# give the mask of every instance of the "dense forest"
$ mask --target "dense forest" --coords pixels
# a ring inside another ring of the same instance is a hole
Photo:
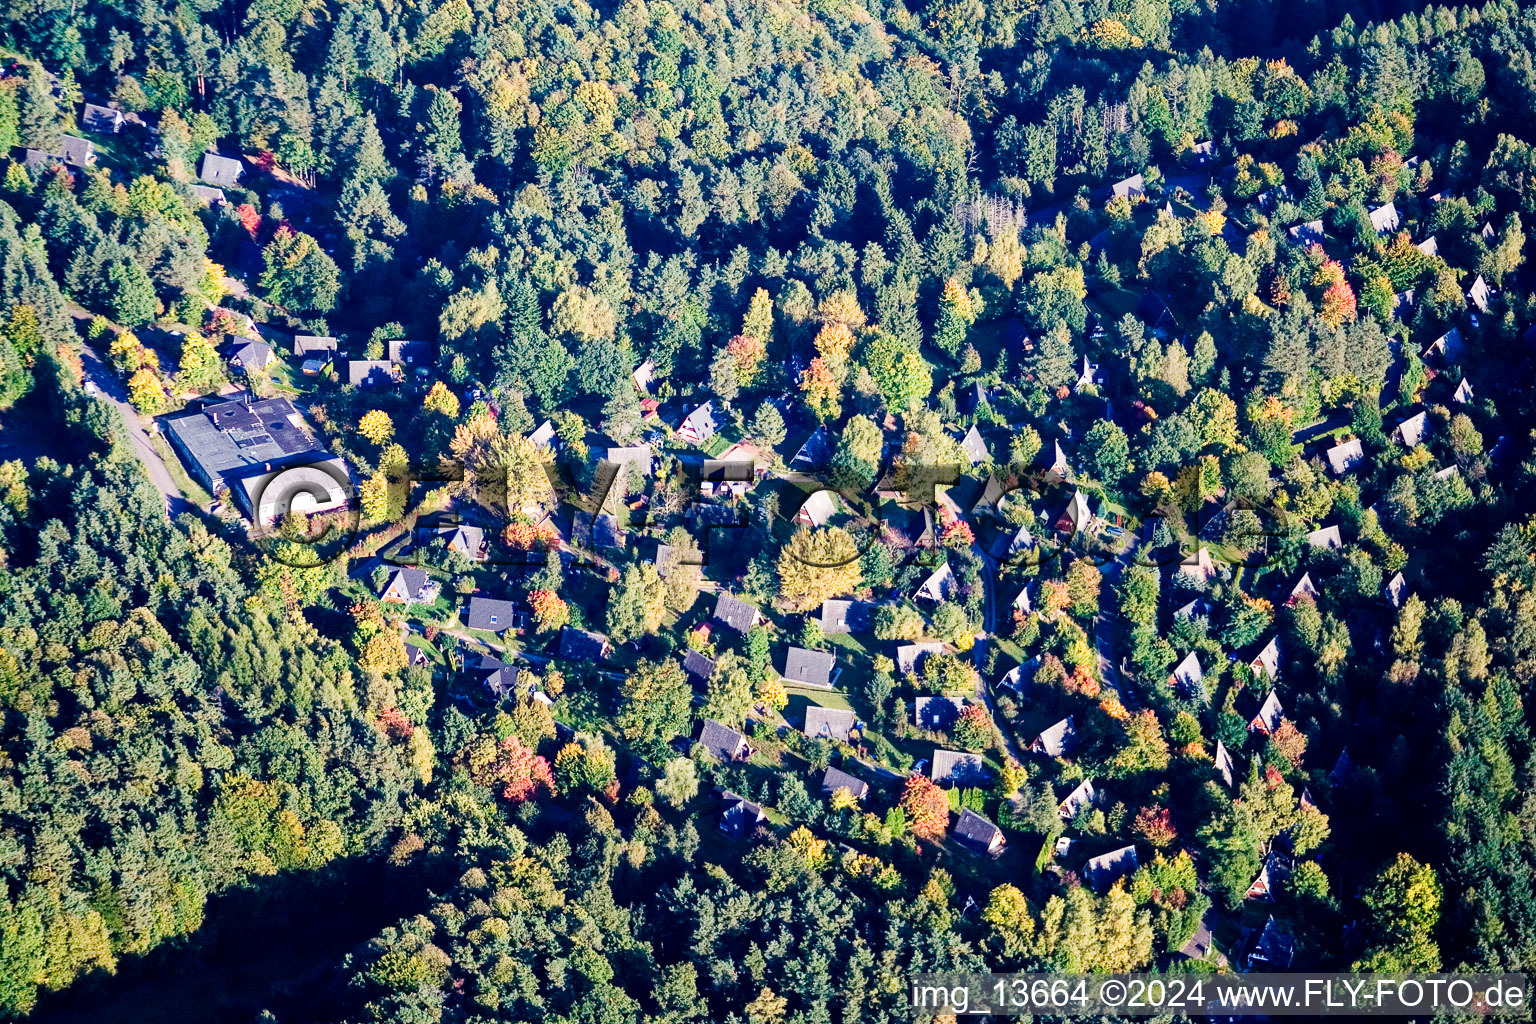
[[[507,0],[191,0],[170,4],[33,0],[0,7],[0,430],[0,1020],[21,1019],[160,951],[198,962],[211,900],[300,877],[324,885],[355,862],[419,868],[433,891],[410,913],[323,970],[325,1020],[836,1024],[909,1019],[905,976],[926,970],[1215,971],[1269,964],[1342,970],[1525,970],[1536,961],[1536,753],[1525,717],[1536,668],[1536,461],[1536,317],[1522,220],[1536,213],[1536,10],[1509,0],[1474,6],[1130,0],[755,0],[545,4]],[[334,563],[305,562],[298,528],[256,544],[230,502],[185,479],[160,424],[239,386],[291,399],[358,481],[356,543]],[[422,512],[452,507],[520,556],[479,561],[423,546],[431,598],[397,602],[391,553]],[[595,490],[597,466],[644,445],[628,541],[597,543],[565,485]],[[723,499],[703,500],[696,466],[730,440],[757,453],[762,472]],[[922,528],[880,490],[938,466],[962,470]],[[832,511],[825,520],[787,479],[822,427]],[[346,365],[402,363],[401,338],[429,344],[420,377],[370,389]],[[263,377],[214,350],[224,336],[283,349]],[[783,646],[828,657],[835,686],[800,685]],[[856,739],[812,735],[805,704],[856,717]],[[947,747],[973,753],[986,779],[940,786]],[[298,373],[298,338],[314,336],[352,358]],[[834,634],[828,609],[845,597],[870,605],[870,623]],[[486,627],[469,601],[505,597],[520,625]],[[981,856],[950,833],[952,814],[997,833]],[[155,442],[191,512],[146,473]],[[697,529],[711,503],[731,507],[726,535]],[[1066,533],[1051,558],[1014,559],[1017,548]],[[209,153],[245,169],[210,192]],[[1103,859],[1131,847],[1129,869],[1099,885]],[[715,725],[752,753],[714,753]],[[127,115],[107,133],[81,106]],[[522,690],[496,689],[516,654]],[[566,646],[601,629],[598,656]],[[716,592],[751,602],[743,625]],[[101,363],[128,395],[119,417]]]

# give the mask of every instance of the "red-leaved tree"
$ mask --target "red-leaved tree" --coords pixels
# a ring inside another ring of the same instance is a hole
[[[949,805],[948,797],[942,789],[926,777],[914,774],[908,777],[900,802],[901,807],[914,834],[922,838],[938,841],[943,838],[948,828]]]
[[[485,737],[469,746],[462,756],[473,782],[494,790],[505,800],[517,804],[541,795],[554,795],[554,782],[552,772],[547,760],[522,744],[517,737],[511,736],[497,743],[492,737]]]
[[[251,204],[246,203],[239,205],[236,209],[236,214],[243,228],[253,240],[257,238],[262,220],[260,212]]]

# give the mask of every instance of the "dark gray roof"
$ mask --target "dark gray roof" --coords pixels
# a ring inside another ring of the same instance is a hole
[[[966,786],[974,786],[986,780],[986,772],[981,755],[976,753],[935,749],[932,759],[931,776],[932,781],[939,784],[950,783]]]
[[[66,164],[77,167],[87,167],[95,162],[96,156],[93,143],[72,135],[62,135],[57,155],[61,157]]]
[[[1001,830],[993,823],[971,809],[967,808],[962,810],[954,827],[954,835],[956,840],[967,846],[983,852],[989,851],[993,842],[1001,838]]]
[[[1203,670],[1196,651],[1191,650],[1172,671],[1171,677],[1177,685],[1183,687],[1189,692],[1197,692],[1203,680]]]
[[[746,739],[740,732],[714,720],[704,720],[698,741],[717,759],[729,761],[735,759],[742,754],[747,745]]]
[[[577,546],[600,549],[623,548],[625,544],[625,534],[614,515],[607,513],[594,514],[584,511],[578,511],[573,518],[572,538]]]
[[[546,419],[541,425],[528,435],[528,439],[535,445],[546,447],[552,444],[556,435],[555,428],[552,420]]]
[[[102,134],[114,134],[120,131],[124,117],[123,111],[92,103],[85,103],[80,120],[82,127],[87,131]]]
[[[1230,788],[1233,783],[1234,764],[1230,754],[1225,747],[1223,742],[1218,739],[1217,745],[1214,757],[1214,763],[1226,786]]]
[[[327,337],[299,334],[294,336],[292,351],[295,356],[309,356],[320,353],[335,353],[338,348],[338,339],[334,337]]]
[[[195,464],[199,475],[216,489],[227,486],[232,479],[254,472],[262,472],[264,467],[302,461],[305,456],[324,456],[298,423],[298,414],[288,399],[279,397],[248,401],[249,392],[242,392],[227,399],[206,404],[198,411],[167,417],[160,423],[181,457]]]
[[[1487,312],[1489,298],[1491,291],[1488,284],[1480,273],[1476,277],[1467,294],[1468,301],[1481,312]]]
[[[1396,230],[1401,220],[1399,213],[1393,202],[1389,202],[1368,212],[1368,216],[1376,233],[1381,234]]]
[[[867,602],[841,599],[832,599],[824,602],[820,610],[819,621],[824,635],[869,632],[872,628],[873,606]]]
[[[1294,943],[1292,937],[1270,916],[1256,940],[1254,948],[1249,957],[1250,965],[1257,963],[1262,965],[1281,968],[1290,967],[1294,953]]]
[[[625,535],[616,516],[604,513],[595,517],[592,526],[592,535],[595,546],[602,548],[622,548],[625,543]]]
[[[655,364],[653,360],[648,358],[636,367],[632,374],[632,379],[636,387],[642,391],[646,391],[653,380],[655,375]]]
[[[478,558],[485,543],[485,533],[481,527],[463,523],[450,523],[424,529],[417,534],[419,538],[428,542],[440,539],[452,550],[458,551],[471,559]]]
[[[960,445],[973,465],[985,461],[990,458],[990,454],[983,439],[974,424],[961,440]]]
[[[227,203],[227,198],[223,190],[214,186],[195,184],[188,185],[191,192],[205,203],[216,206]]]
[[[686,430],[691,432],[698,441],[707,440],[715,434],[718,428],[714,415],[712,401],[708,401],[703,404],[688,414],[679,426],[679,432]]]
[[[1306,538],[1312,547],[1330,549],[1342,546],[1342,539],[1339,526],[1335,524],[1308,533]]]
[[[1073,716],[1068,716],[1042,731],[1031,745],[1031,750],[1052,757],[1062,757],[1075,739],[1075,726]]]
[[[1324,239],[1324,230],[1322,220],[1318,219],[1294,226],[1287,231],[1292,242],[1299,245],[1308,245],[1314,243],[1321,243]]]
[[[1112,194],[1117,197],[1130,198],[1144,194],[1144,180],[1142,174],[1135,174],[1112,185]]]
[[[50,150],[26,149],[24,164],[31,169],[39,169],[54,163],[60,163],[79,168],[87,168],[95,162],[96,156],[93,143],[74,136],[61,135],[57,146]]]
[[[852,710],[826,708],[815,705],[807,705],[803,731],[811,739],[824,738],[847,742],[857,721],[856,716]]]
[[[416,602],[422,599],[424,589],[430,581],[428,573],[424,570],[414,568],[403,567],[397,568],[386,582],[382,595],[393,594],[408,602]]]
[[[945,646],[941,643],[933,641],[899,645],[896,650],[896,660],[898,672],[904,675],[917,672],[928,655],[942,652]]]
[[[237,186],[243,173],[243,164],[241,160],[212,153],[204,153],[198,177],[211,184],[226,187]]]
[[[1174,615],[1175,619],[1190,619],[1198,617],[1209,617],[1211,610],[1210,602],[1202,595],[1175,610]]]
[[[722,592],[718,596],[716,605],[712,617],[741,632],[748,631],[755,622],[758,611],[754,606]]]
[[[480,683],[495,700],[516,696],[516,686],[520,673],[520,666],[505,663],[493,654],[481,653],[475,661],[471,669]]]
[[[756,463],[752,459],[738,458],[729,459],[703,459],[700,465],[699,472],[700,481],[715,484],[744,483],[752,483],[755,478]]]
[[[273,362],[274,354],[270,346],[263,340],[231,336],[225,346],[226,355],[232,365],[237,365],[246,370],[263,370]]]
[[[831,687],[831,674],[835,666],[835,658],[832,653],[791,646],[786,652],[782,674],[786,681],[819,687]]]
[[[1135,846],[1129,845],[1088,860],[1084,873],[1090,884],[1097,888],[1106,889],[1120,878],[1125,877],[1135,872],[1139,866],[1139,862]]]
[[[965,705],[964,699],[956,696],[917,696],[914,702],[914,722],[918,727],[936,731],[946,731],[953,727]]]
[[[1409,417],[1399,424],[1394,433],[1397,439],[1407,448],[1411,448],[1420,443],[1428,432],[1429,428],[1427,412],[1421,411]]]
[[[824,773],[821,782],[821,792],[824,797],[829,797],[839,788],[847,789],[856,799],[861,799],[867,794],[869,787],[866,782],[835,767],[829,766]]]
[[[684,673],[694,688],[702,691],[713,674],[716,662],[697,651],[689,650],[684,656],[682,665]]]
[[[1333,472],[1339,475],[1349,471],[1356,464],[1364,458],[1363,443],[1357,438],[1342,442],[1328,449],[1326,453],[1327,459]]]
[[[1028,551],[1034,548],[1036,542],[1028,527],[1022,525],[1012,532],[1000,532],[989,548],[989,553],[996,561],[1007,561],[1018,558]]]
[[[649,476],[653,452],[648,444],[623,447],[611,447],[601,450],[603,459],[609,462],[638,470],[642,476]]]
[[[514,601],[471,596],[468,601],[465,617],[467,626],[472,629],[501,632],[513,626],[516,607]]]
[[[1272,636],[1250,663],[1250,665],[1257,664],[1262,667],[1271,680],[1278,676],[1279,658],[1278,638]]]
[[[603,660],[610,645],[606,636],[600,633],[579,629],[568,625],[562,628],[560,643],[560,656],[569,660],[590,661]]]
[[[935,601],[946,601],[954,594],[955,580],[947,560],[938,566],[921,585],[916,593],[917,597]]]
[[[1251,721],[1250,727],[1268,733],[1274,732],[1279,726],[1283,717],[1283,707],[1275,691],[1271,688],[1257,715]]]
[[[767,821],[767,817],[761,806],[748,800],[737,794],[727,791],[721,795],[721,814],[720,829],[728,835],[735,837],[750,836],[761,825]]]
[[[1098,798],[1092,779],[1084,779],[1058,804],[1058,812],[1061,817],[1070,820],[1075,817],[1082,808],[1094,805]]]
[[[347,375],[346,383],[353,385],[393,385],[396,381],[392,361],[386,360],[348,359],[346,371]]]
[[[832,444],[829,432],[825,426],[818,426],[812,433],[793,458],[792,465],[812,469],[822,468],[830,459],[832,454]]]
[[[1453,327],[1426,347],[1423,356],[1427,357],[1432,354],[1438,354],[1446,364],[1453,365],[1459,362],[1463,355],[1465,346],[1458,328]]]
[[[392,339],[386,343],[386,356],[392,363],[403,363],[413,365],[429,365],[434,359],[433,342],[424,340]]]
[[[817,527],[826,525],[838,511],[839,504],[834,493],[826,488],[814,492],[807,497],[796,514],[795,520]]]

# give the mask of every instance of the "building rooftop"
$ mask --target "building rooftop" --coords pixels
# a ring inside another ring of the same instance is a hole
[[[857,723],[856,714],[850,710],[820,707],[816,705],[807,705],[805,713],[804,734],[811,739],[821,738],[831,739],[847,743]]]
[[[230,486],[233,480],[263,473],[294,462],[329,461],[333,457],[319,450],[304,429],[299,415],[287,398],[254,399],[247,391],[232,398],[204,405],[201,409],[161,419],[162,428],[195,477],[215,492]]]
[[[225,187],[237,185],[243,173],[243,164],[239,159],[222,156],[214,153],[204,153],[198,177],[210,184]]]

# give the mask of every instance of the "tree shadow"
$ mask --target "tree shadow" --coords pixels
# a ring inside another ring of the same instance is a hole
[[[192,936],[165,944],[144,955],[120,959],[115,975],[97,972],[61,992],[44,995],[29,1020],[41,1024],[157,1024],[248,1024],[264,1009],[286,1024],[337,1020],[349,1011],[339,969],[345,956],[388,926],[426,906],[431,890],[451,883],[451,872],[438,872],[425,865],[396,868],[378,860],[352,859],[311,873],[274,876],[209,899],[203,927]]]

